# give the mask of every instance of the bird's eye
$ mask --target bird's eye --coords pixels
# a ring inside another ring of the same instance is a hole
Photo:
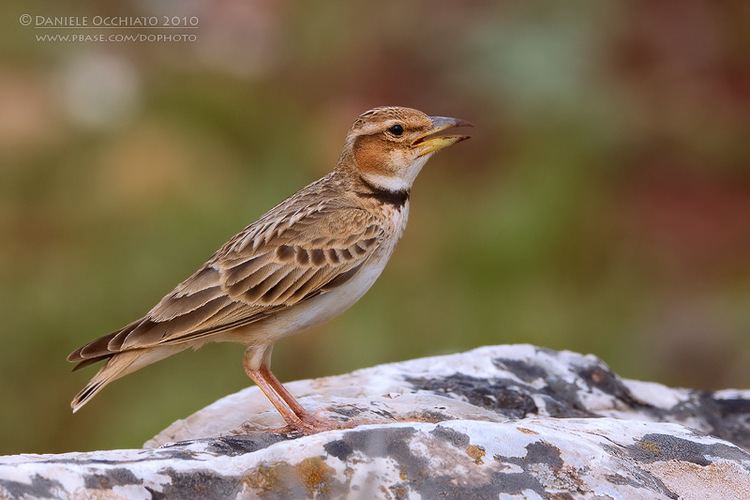
[[[404,131],[402,125],[398,124],[396,124],[387,129],[392,135],[398,136],[402,135],[403,131]]]

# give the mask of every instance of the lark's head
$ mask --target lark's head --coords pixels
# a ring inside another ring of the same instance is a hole
[[[419,110],[403,107],[379,107],[368,111],[359,116],[348,133],[345,152],[353,161],[355,167],[362,178],[374,187],[388,191],[408,191],[427,160],[438,151],[468,138],[466,135],[443,135],[439,133],[455,127],[472,125],[468,122],[454,118],[439,116],[429,116]]]

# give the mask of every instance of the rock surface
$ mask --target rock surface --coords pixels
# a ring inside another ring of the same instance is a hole
[[[305,498],[571,498],[750,498],[750,391],[730,390],[710,392],[668,388],[658,384],[620,379],[598,358],[522,345],[486,347],[464,353],[383,365],[335,377],[295,382],[286,385],[307,408],[350,428],[303,437],[279,435],[268,431],[284,423],[255,387],[233,394],[168,427],[140,449],[52,455],[21,455],[0,457],[0,497],[19,498]]]

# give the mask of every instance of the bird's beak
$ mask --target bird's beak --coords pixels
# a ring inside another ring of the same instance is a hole
[[[450,117],[436,116],[431,116],[432,127],[427,133],[420,136],[412,143],[412,147],[417,148],[419,152],[419,156],[422,156],[433,153],[469,138],[471,136],[463,135],[436,135],[443,131],[456,127],[470,127],[474,126],[470,122],[460,119]]]

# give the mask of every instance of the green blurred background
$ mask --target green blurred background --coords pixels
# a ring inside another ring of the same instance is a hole
[[[358,114],[379,104],[405,105],[474,121],[473,139],[432,159],[414,188],[410,225],[388,269],[362,302],[326,326],[278,344],[273,365],[282,380],[330,375],[385,362],[465,350],[482,345],[521,342],[597,354],[624,376],[698,388],[747,387],[750,381],[750,5],[747,1],[389,2],[192,1],[188,2],[10,2],[0,6],[0,291],[2,348],[0,352],[0,453],[43,452],[138,446],[169,423],[249,384],[241,369],[241,345],[215,345],[170,359],[116,382],[73,418],[67,404],[94,370],[71,373],[64,356],[80,344],[139,317],[238,230],[286,196],[332,169],[347,129]],[[195,43],[85,43],[36,41],[38,33],[123,33],[117,30],[36,30],[18,24],[21,13],[49,16],[198,16]]]

